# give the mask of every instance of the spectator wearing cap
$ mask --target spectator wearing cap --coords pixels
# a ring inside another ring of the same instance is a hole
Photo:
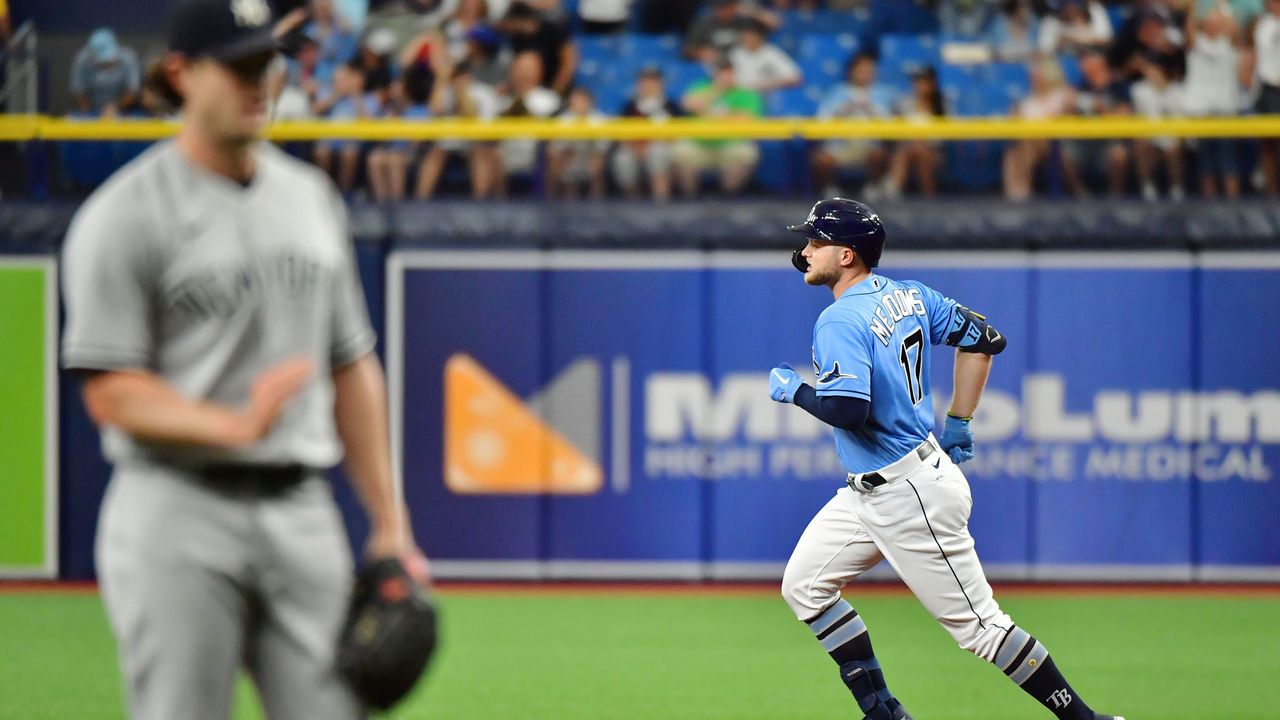
[[[1254,47],[1256,55],[1255,71],[1258,87],[1256,111],[1263,114],[1280,114],[1280,0],[1266,0],[1266,12],[1258,21],[1254,30]],[[1280,142],[1273,138],[1262,139],[1260,163],[1266,193],[1273,198],[1278,195],[1277,166],[1280,161]]]
[[[319,44],[311,37],[303,35],[298,43],[295,56],[286,61],[283,80],[274,105],[273,117],[277,119],[303,119],[313,116],[312,108],[319,99],[329,94],[328,88],[331,78],[320,76]]]
[[[420,166],[414,194],[420,200],[429,199],[434,194],[444,169],[451,158],[465,158],[468,163],[472,198],[477,199],[487,198],[496,193],[501,164],[495,143],[448,139],[434,142]],[[473,79],[469,65],[465,62],[455,66],[447,83],[439,84],[431,99],[431,114],[436,117],[451,117],[488,120],[497,117],[500,101],[492,87]]]
[[[881,183],[886,172],[889,156],[888,150],[883,142],[871,139],[829,139],[815,151],[811,161],[814,178],[824,197],[834,197],[844,194],[836,182],[839,171],[859,171],[867,179],[861,194],[871,201],[879,199],[882,189]],[[818,119],[882,119],[890,117],[893,104],[893,90],[877,82],[878,63],[875,54],[864,51],[854,55],[846,65],[845,82],[831,89],[818,107]]]
[[[1119,68],[1126,80],[1135,80],[1141,77],[1146,63],[1156,63],[1162,65],[1169,77],[1181,77],[1184,69],[1184,40],[1182,25],[1174,11],[1164,5],[1154,4],[1145,6],[1125,23],[1108,52],[1108,59],[1112,66]]]
[[[739,43],[729,51],[728,57],[734,68],[738,86],[764,93],[783,88],[799,86],[803,81],[803,75],[799,67],[787,53],[776,45],[767,42],[768,28],[759,20],[753,18],[743,20]]]
[[[686,59],[699,61],[711,69],[738,44],[744,20],[757,19],[772,31],[781,25],[777,16],[754,5],[737,0],[711,0],[709,11],[693,22],[685,36],[684,53]]]
[[[1105,49],[1113,37],[1113,29],[1105,7],[1096,0],[1052,0],[1050,7],[1055,11],[1040,22],[1038,46],[1040,52],[1048,56],[1063,53],[1078,54],[1085,51]]]
[[[386,103],[393,78],[392,54],[396,48],[396,37],[393,33],[384,29],[369,32],[351,63],[362,75],[364,92],[377,94],[379,103]]]
[[[1038,32],[1038,20],[1028,0],[1005,0],[1000,13],[995,19],[986,36],[987,41],[997,61],[1013,63],[1029,63],[1034,59],[1037,52]]]
[[[606,140],[558,140],[547,143],[547,195],[552,198],[576,199],[580,189],[585,185],[591,199],[603,199],[605,190],[604,164],[612,142]],[[560,123],[600,122],[607,116],[596,108],[593,94],[587,88],[579,86],[571,91],[565,107],[557,117]]]
[[[588,34],[617,34],[626,30],[630,17],[631,8],[635,0],[580,0],[578,7],[578,13],[581,32]]]
[[[1109,196],[1118,197],[1124,194],[1130,156],[1128,144],[1122,139],[1074,139],[1064,141],[1062,160],[1064,177],[1071,192],[1078,198],[1090,197],[1089,180],[1105,177]],[[1081,83],[1076,89],[1076,114],[1095,117],[1132,115],[1132,102],[1128,87],[1115,73],[1101,53],[1091,52],[1080,58],[1080,67],[1083,77]]]
[[[470,69],[470,76],[477,82],[483,83],[491,87],[497,87],[504,84],[508,77],[513,54],[503,43],[501,35],[490,26],[481,25],[470,30],[467,35],[467,51],[465,61]]]
[[[441,24],[440,31],[449,55],[454,64],[468,60],[468,38],[472,32],[485,26],[488,11],[485,0],[461,0],[453,14]]]
[[[1251,81],[1242,59],[1239,28],[1232,16],[1220,9],[1214,9],[1198,20],[1189,13],[1186,26],[1187,50],[1182,112],[1192,117],[1215,116],[1236,116],[1242,108],[1244,96],[1240,88]],[[1202,193],[1209,198],[1218,195],[1220,177],[1222,194],[1234,199],[1240,195],[1239,144],[1229,138],[1199,138],[1191,141],[1194,148]]]
[[[1031,93],[1018,102],[1014,110],[1015,115],[1026,120],[1045,120],[1059,117],[1069,114],[1075,102],[1075,93],[1065,82],[1061,66],[1055,58],[1043,58],[1030,68]],[[1043,139],[1028,139],[1011,142],[1006,148],[1002,162],[1002,173],[1005,197],[1011,200],[1020,201],[1029,199],[1032,193],[1036,171],[1050,155],[1050,142]]]
[[[141,88],[141,69],[136,55],[133,50],[119,45],[113,32],[106,28],[99,28],[91,34],[86,45],[77,54],[73,62],[71,81],[71,89],[78,112],[105,117],[115,117],[120,110],[133,104]]]
[[[562,97],[570,90],[578,63],[578,49],[565,25],[551,20],[534,8],[522,2],[517,2],[512,5],[499,28],[510,40],[512,51],[517,55],[530,52],[537,54],[541,62],[542,85]]]
[[[674,159],[682,193],[687,199],[697,196],[701,174],[712,169],[720,175],[720,187],[727,195],[737,195],[745,188],[759,159],[759,149],[755,142],[747,140],[685,140],[675,144]],[[763,110],[763,101],[758,92],[738,86],[733,65],[726,60],[719,64],[713,77],[691,86],[682,99],[683,108],[692,115],[715,119],[744,119],[761,117]]]
[[[641,169],[647,176],[652,197],[659,202],[667,201],[671,195],[671,145],[665,141],[623,141],[613,154],[612,167],[615,180],[628,198],[635,199],[640,196]],[[622,111],[622,117],[646,118],[657,123],[684,115],[679,105],[668,96],[662,71],[656,67],[646,67],[640,73],[635,92]]]
[[[897,143],[894,149],[884,189],[887,197],[894,200],[901,195],[909,180],[913,175],[920,194],[929,197],[936,195],[936,171],[942,160],[941,142],[936,140],[914,139]],[[917,68],[911,75],[911,92],[899,99],[896,110],[899,116],[910,120],[935,119],[945,116],[946,110],[936,71],[932,66]]]

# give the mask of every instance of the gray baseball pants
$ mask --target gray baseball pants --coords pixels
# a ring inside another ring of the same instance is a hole
[[[237,668],[246,667],[255,684],[267,717],[273,720],[351,720],[363,717],[363,709],[336,672],[334,659],[352,580],[352,560],[342,521],[324,478],[317,474],[278,493],[228,492],[169,467],[131,466],[117,469],[108,488],[100,516],[95,556],[102,595],[117,642],[131,716],[135,720],[227,720]]]

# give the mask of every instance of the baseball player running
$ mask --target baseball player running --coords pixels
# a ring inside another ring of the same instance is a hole
[[[96,560],[104,603],[118,643],[131,714],[136,720],[227,719],[235,672],[242,663],[253,677],[268,718],[349,720],[364,712],[335,669],[335,650],[351,587],[352,562],[343,525],[323,474],[343,457],[370,519],[369,558],[399,556],[421,581],[427,565],[416,548],[390,467],[385,389],[340,200],[327,177],[259,140],[267,115],[265,72],[274,56],[272,17],[265,0],[185,0],[176,8],[165,66],[185,106],[178,138],[157,144],[114,175],[87,200],[71,225],[63,256],[66,315],[63,364],[83,373],[83,397],[92,419],[102,428],[104,452],[115,465],[97,527]]]
[[[1007,340],[979,315],[915,281],[896,281],[874,274],[886,237],[880,218],[866,205],[838,197],[815,204],[805,223],[788,228],[806,236],[808,244],[793,253],[793,264],[805,274],[806,284],[831,288],[836,301],[821,313],[814,329],[813,353],[816,387],[807,386],[789,365],[779,365],[770,374],[770,396],[776,401],[796,404],[834,428],[838,455],[848,474],[847,483],[807,525],[787,565],[781,590],[790,608],[807,624],[834,661],[867,720],[897,720],[911,717],[886,686],[863,619],[841,595],[841,587],[886,558],[920,601],[963,648],[992,663],[1061,720],[1124,720],[1093,712],[1066,681],[1044,646],[1001,611],[981,568],[967,525],[972,502],[969,487],[957,464],[973,458],[974,448],[969,422],[983,390],[994,356],[1003,350]],[[930,433],[934,423],[929,386],[929,346],[943,343],[956,347],[954,396],[940,440]]]

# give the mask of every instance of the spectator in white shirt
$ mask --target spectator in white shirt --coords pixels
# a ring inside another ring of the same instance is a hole
[[[799,86],[804,80],[801,70],[790,56],[776,45],[767,42],[768,28],[755,18],[744,21],[738,45],[731,49],[728,57],[733,66],[739,86],[763,93],[782,88]]]
[[[1158,199],[1158,192],[1155,181],[1157,169],[1163,159],[1169,181],[1169,195],[1171,200],[1180,201],[1185,197],[1184,182],[1184,170],[1181,139],[1169,137],[1143,138],[1135,140],[1135,159],[1142,197],[1149,202]],[[1182,114],[1183,104],[1183,88],[1181,83],[1173,82],[1161,64],[1147,61],[1142,64],[1142,79],[1134,83],[1130,89],[1131,100],[1135,114],[1152,119],[1174,117]]]
[[[635,0],[580,0],[578,8],[578,14],[581,21],[580,30],[586,34],[614,34],[624,31],[627,27],[631,9]]]
[[[497,191],[500,162],[496,145],[491,142],[474,142],[453,139],[439,140],[432,146],[420,166],[414,195],[421,200],[429,199],[433,195],[447,161],[452,157],[465,157],[469,167],[472,197],[476,199],[487,198]],[[435,117],[453,117],[486,120],[496,117],[501,101],[492,87],[472,80],[470,65],[463,63],[454,68],[447,87],[440,87],[431,96],[431,114]],[[441,78],[437,78],[437,84],[445,81]]]
[[[560,140],[547,143],[547,195],[552,198],[575,199],[582,185],[586,185],[591,199],[604,198],[605,183],[604,172],[605,158],[611,144],[608,140]],[[563,123],[585,122],[599,122],[607,117],[595,107],[593,94],[585,87],[575,87],[570,93],[565,110],[558,115],[558,120]]]
[[[1056,0],[1058,7],[1055,13],[1047,17],[1039,25],[1039,51],[1047,56],[1065,52],[1073,54],[1092,49],[1104,49],[1113,38],[1113,29],[1105,7],[1096,0]]]
[[[1055,58],[1045,58],[1031,68],[1031,93],[1017,104],[1014,115],[1029,120],[1051,119],[1068,114],[1075,103],[1075,93],[1066,85],[1060,64]],[[1006,199],[1019,201],[1029,199],[1032,193],[1037,169],[1049,156],[1051,150],[1048,140],[1017,140],[1007,146],[1003,159],[1002,173]]]
[[[1243,102],[1242,83],[1244,70],[1237,26],[1232,16],[1220,10],[1210,10],[1199,23],[1189,14],[1186,27],[1187,51],[1182,111],[1189,116],[1233,116],[1239,113]],[[1239,146],[1236,141],[1224,138],[1200,138],[1193,141],[1201,180],[1201,192],[1209,198],[1218,194],[1217,175],[1222,177],[1222,192],[1229,198],[1238,197],[1240,192],[1239,165]]]
[[[1259,93],[1256,105],[1257,112],[1264,114],[1280,114],[1280,0],[1267,0],[1266,11],[1257,22],[1254,32],[1254,46],[1256,54],[1255,72],[1259,85]],[[1277,175],[1277,157],[1280,152],[1280,142],[1273,138],[1266,138],[1261,141],[1261,169],[1264,175],[1266,191],[1270,197],[1278,196]]]
[[[816,185],[823,189],[824,197],[833,197],[843,194],[835,181],[840,170],[861,170],[867,178],[862,193],[870,201],[878,199],[881,193],[880,183],[886,172],[889,156],[884,142],[869,139],[827,140],[812,156],[812,167]],[[876,82],[878,66],[875,55],[869,52],[859,52],[846,65],[846,81],[829,92],[819,107],[817,115],[819,119],[874,118],[882,119],[890,116],[893,102],[893,90]]]

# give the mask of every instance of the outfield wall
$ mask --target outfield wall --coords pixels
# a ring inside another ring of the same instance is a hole
[[[765,373],[780,360],[807,367],[812,323],[830,296],[803,284],[782,249],[751,251],[680,249],[644,251],[425,249],[400,237],[405,226],[384,222],[382,238],[369,238],[372,220],[353,215],[366,232],[357,254],[391,382],[397,456],[419,536],[442,577],[775,578],[806,521],[841,484],[829,437],[801,411],[767,401]],[[975,423],[979,456],[965,468],[974,491],[973,533],[993,576],[1011,578],[1120,579],[1280,579],[1280,528],[1270,519],[1280,502],[1280,372],[1275,361],[1280,300],[1280,251],[1178,251],[1081,253],[1047,250],[936,252],[904,249],[901,243],[886,253],[884,275],[919,279],[987,314],[1010,339]],[[59,392],[60,566],[63,577],[91,577],[95,516],[107,474],[72,378],[61,376]],[[937,349],[933,358],[935,402],[945,404],[950,384],[947,350]],[[357,503],[341,482],[338,497],[356,539],[365,531]]]

